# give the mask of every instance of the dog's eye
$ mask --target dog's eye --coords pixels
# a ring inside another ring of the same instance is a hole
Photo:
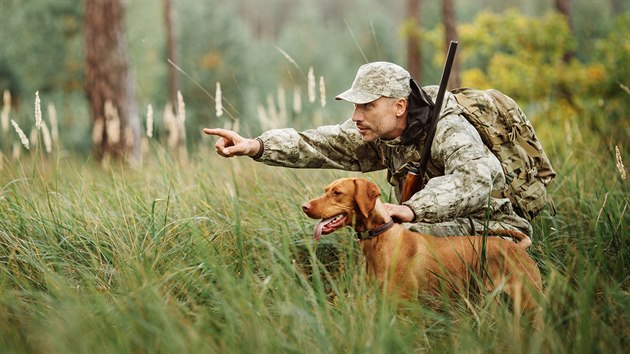
[[[342,192],[338,190],[333,190],[333,195],[337,196],[342,194]]]

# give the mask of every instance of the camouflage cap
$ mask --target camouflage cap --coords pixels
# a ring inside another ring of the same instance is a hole
[[[372,62],[361,66],[358,71],[351,88],[335,97],[335,99],[348,101],[357,104],[363,104],[374,101],[382,96],[394,98],[408,97],[411,92],[409,72],[397,65],[389,62]]]

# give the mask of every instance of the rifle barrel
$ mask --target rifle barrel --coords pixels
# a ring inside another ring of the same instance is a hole
[[[407,193],[402,193],[401,203],[409,199],[415,193],[423,188],[424,176],[430,155],[431,151],[431,146],[435,133],[437,122],[440,116],[442,106],[449,79],[455,56],[458,44],[458,41],[451,41],[449,47],[446,60],[442,74],[434,107],[431,113],[429,130],[428,130],[417,173],[408,173],[402,189]],[[412,186],[407,184],[412,182]],[[416,176],[411,176],[411,174]]]

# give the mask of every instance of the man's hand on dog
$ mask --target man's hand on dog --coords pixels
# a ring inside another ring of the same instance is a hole
[[[224,157],[243,156],[248,156],[253,157],[261,150],[260,142],[255,139],[244,138],[238,134],[236,132],[224,129],[214,129],[206,128],[202,131],[208,135],[214,135],[220,137],[220,138],[215,145],[215,148],[218,154]]]
[[[384,206],[390,216],[396,221],[401,223],[404,222],[409,222],[414,221],[415,215],[411,208],[405,205],[392,204],[388,203],[383,203]]]

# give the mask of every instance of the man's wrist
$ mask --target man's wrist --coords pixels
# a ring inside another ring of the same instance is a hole
[[[410,220],[411,222],[416,220],[416,214],[414,210],[410,205],[406,204],[402,204],[402,205],[407,207],[410,210],[411,214],[411,220]]]
[[[256,139],[252,139],[251,144],[252,142],[252,149],[250,153],[248,156],[255,160],[259,159],[262,155],[264,151],[264,145],[262,139],[258,138],[254,138]]]

